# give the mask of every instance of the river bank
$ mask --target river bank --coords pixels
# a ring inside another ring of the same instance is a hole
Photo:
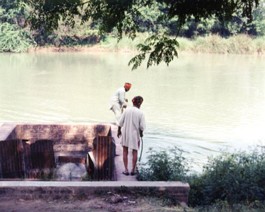
[[[178,53],[185,54],[196,54],[200,53],[211,54],[239,54],[260,55],[265,55],[265,37],[257,37],[255,38],[245,34],[241,34],[227,38],[224,38],[217,35],[210,35],[202,37],[197,37],[193,39],[183,38],[185,37],[178,37],[176,38],[179,44]],[[118,42],[116,38],[110,37],[104,41],[95,44],[77,45],[49,45],[33,47],[29,48],[28,51],[29,53],[36,52],[119,52],[138,53],[137,46],[140,43],[144,43],[146,38],[146,37],[142,35],[136,40],[131,40],[125,37]]]

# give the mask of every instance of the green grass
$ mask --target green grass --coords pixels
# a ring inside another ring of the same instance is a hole
[[[180,45],[179,51],[187,51],[197,53],[204,53],[227,54],[262,54],[265,50],[265,37],[251,37],[245,34],[241,34],[227,38],[223,38],[217,35],[211,35],[203,37],[197,37],[193,39],[178,38]]]
[[[223,38],[217,35],[211,35],[203,37],[198,37],[191,39],[186,38],[182,37],[178,37],[177,40],[180,44],[178,50],[180,52],[202,53],[225,54],[263,54],[265,51],[265,37],[251,37],[245,34],[241,34],[227,38]],[[137,44],[142,43],[147,38],[147,34],[139,34],[134,40],[124,37],[119,41],[115,38],[111,36],[108,36],[99,43],[98,46],[111,50],[122,50],[137,51]]]

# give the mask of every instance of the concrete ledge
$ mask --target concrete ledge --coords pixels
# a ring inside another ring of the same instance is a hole
[[[27,200],[36,199],[63,199],[88,198],[94,194],[98,194],[101,192],[110,192],[108,191],[117,192],[137,192],[144,195],[155,196],[164,196],[168,197],[173,198],[178,202],[188,204],[188,194],[190,189],[189,184],[180,182],[149,181],[114,181],[80,182],[75,181],[75,182],[39,181],[0,181],[0,198],[29,199]]]
[[[16,126],[16,124],[0,124],[0,140],[6,140],[11,133],[15,130]]]

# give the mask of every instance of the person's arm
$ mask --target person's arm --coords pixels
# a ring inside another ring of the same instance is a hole
[[[122,135],[121,130],[122,127],[124,123],[125,115],[126,111],[125,113],[123,113],[119,121],[118,126],[117,136],[118,138]]]
[[[140,137],[143,137],[143,131],[144,131],[146,127],[144,114],[142,114],[140,121],[140,125],[139,129]]]

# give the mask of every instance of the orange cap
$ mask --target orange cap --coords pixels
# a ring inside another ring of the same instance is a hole
[[[131,87],[132,86],[131,83],[127,83],[127,81],[124,85],[124,88],[127,90],[129,90]]]

